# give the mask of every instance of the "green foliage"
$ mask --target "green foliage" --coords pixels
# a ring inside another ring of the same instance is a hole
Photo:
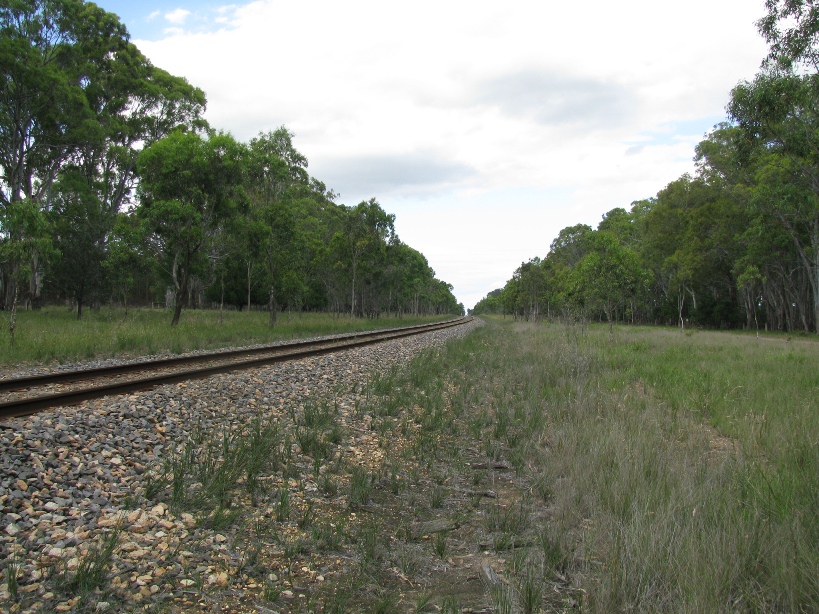
[[[206,140],[196,133],[178,130],[139,153],[138,167],[142,178],[140,185],[142,199],[139,213],[146,221],[150,240],[156,245],[175,290],[175,308],[172,325],[178,324],[192,274],[205,252],[206,243],[215,237],[220,226],[234,215],[243,204],[244,194],[242,189],[244,148],[227,134],[210,134]]]

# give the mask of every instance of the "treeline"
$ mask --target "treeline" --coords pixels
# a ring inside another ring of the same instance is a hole
[[[71,302],[81,318],[84,306],[108,303],[174,305],[173,324],[178,323],[182,306],[265,306],[273,323],[279,309],[328,310],[366,317],[384,312],[421,314],[462,313],[449,285],[437,279],[424,256],[398,239],[393,218],[373,199],[351,207],[336,203],[337,195],[307,172],[308,161],[294,146],[287,128],[262,133],[245,144],[207,125],[203,117],[207,98],[201,90],[151,64],[132,43],[118,17],[82,0],[24,0],[0,5],[0,308],[11,311],[10,330],[13,339],[16,306]]]
[[[819,73],[818,21],[811,1],[768,0],[768,15],[757,24],[772,49],[755,81],[740,83],[731,93],[727,121],[715,127],[696,148],[696,174],[681,176],[652,198],[632,203],[630,209],[617,208],[606,213],[596,229],[582,224],[563,229],[551,245],[547,256],[521,264],[504,288],[493,291],[475,306],[474,313],[502,313],[530,319],[554,316],[570,316],[618,322],[694,325],[707,327],[815,331],[819,325]]]

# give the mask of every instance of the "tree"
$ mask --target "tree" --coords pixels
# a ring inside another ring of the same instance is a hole
[[[178,130],[144,150],[139,157],[141,203],[139,213],[147,223],[151,239],[164,258],[165,266],[174,287],[174,312],[171,325],[177,325],[185,302],[192,274],[196,267],[202,265],[203,248],[224,222],[245,202],[242,189],[245,149],[230,136],[223,133],[214,133],[205,138],[196,133]]]
[[[37,265],[54,256],[54,252],[49,235],[46,218],[34,202],[28,199],[11,203],[0,211],[0,227],[3,231],[0,235],[0,263],[8,265],[13,273],[11,280],[13,284],[12,299],[10,305],[9,334],[11,345],[15,343],[16,312],[20,286],[27,278],[37,274]]]
[[[78,173],[64,172],[56,190],[56,198],[52,201],[48,214],[53,229],[54,245],[62,255],[51,271],[56,287],[75,300],[77,307],[77,318],[81,320],[83,306],[89,298],[100,299],[105,289],[108,270],[103,266],[107,253],[107,241],[116,221],[117,211],[101,206],[96,194],[89,190],[84,178]]]
[[[622,245],[614,235],[606,231],[596,231],[590,241],[592,248],[578,263],[573,273],[578,294],[589,306],[601,308],[608,320],[610,335],[613,331],[613,322],[619,309],[623,311],[633,298],[645,291],[650,281],[650,275],[642,265],[638,254],[631,249]]]
[[[289,279],[291,288],[296,285],[293,280],[299,277],[293,274],[298,236],[294,203],[300,193],[299,187],[303,188],[308,185],[309,177],[306,171],[307,159],[295,149],[292,142],[293,134],[283,126],[272,132],[261,133],[249,143],[247,183],[252,206],[253,231],[247,238],[254,242],[267,272],[269,325],[275,325],[278,308],[277,289],[283,289],[285,280]]]
[[[766,0],[767,15],[757,22],[757,27],[771,48],[766,63],[785,70],[790,70],[800,65],[806,65],[815,71],[819,70],[819,7],[815,6],[813,0]]]
[[[350,302],[350,312],[352,316],[365,314],[365,304],[356,300],[361,278],[372,272],[374,268],[382,263],[387,242],[393,237],[395,216],[384,211],[374,197],[373,198],[367,201],[363,201],[355,207],[347,208],[344,220],[344,230],[337,232],[333,238],[333,242],[338,259],[338,265],[349,272]]]
[[[142,221],[137,216],[119,213],[116,220],[108,241],[108,248],[102,265],[106,271],[112,294],[121,298],[127,315],[129,295],[135,284],[135,278],[137,271],[149,269],[148,258],[144,252],[144,244],[142,240],[145,234],[141,226]]]
[[[758,170],[755,178],[760,187],[756,191],[758,205],[765,207],[788,232],[798,252],[812,290],[812,319],[815,331],[819,332],[819,74],[803,75],[762,73],[751,83],[742,83],[733,90],[729,111],[748,140],[751,153],[746,156],[746,164],[754,164]]]

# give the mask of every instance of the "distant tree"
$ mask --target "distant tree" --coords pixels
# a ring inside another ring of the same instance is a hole
[[[587,305],[602,309],[608,321],[610,334],[612,332],[613,322],[618,311],[623,311],[630,303],[631,299],[645,291],[650,283],[650,274],[643,266],[637,253],[625,246],[621,245],[614,234],[604,231],[598,231],[590,238],[591,250],[578,263],[573,272],[576,285],[576,292]]]
[[[172,282],[174,290],[174,312],[171,324],[177,326],[186,298],[193,271],[201,262],[207,242],[214,237],[225,220],[232,216],[238,207],[244,204],[243,181],[245,151],[243,146],[225,133],[212,134],[205,138],[194,132],[184,132],[179,130],[153,144],[140,154],[139,161],[141,203],[138,214],[145,220],[150,239],[163,256],[165,268]]]
[[[275,131],[260,134],[250,142],[247,168],[246,185],[251,204],[250,215],[252,226],[248,238],[252,243],[255,252],[250,256],[262,262],[267,275],[267,298],[270,327],[275,324],[279,304],[278,293],[286,288],[292,293],[301,283],[301,278],[295,271],[297,264],[296,255],[300,238],[297,223],[298,212],[295,202],[301,192],[298,188],[309,186],[309,177],[306,171],[308,163],[306,158],[296,150],[292,142],[293,134],[283,127]]]
[[[150,258],[145,252],[143,239],[146,234],[141,227],[141,220],[136,216],[119,212],[108,240],[108,248],[102,265],[106,271],[112,294],[122,300],[127,316],[129,297],[135,285],[138,273],[150,270],[151,266]]]
[[[3,229],[2,241],[0,241],[0,264],[7,265],[12,272],[13,291],[8,328],[11,345],[15,343],[16,315],[20,285],[27,279],[36,274],[36,265],[56,256],[52,244],[46,218],[35,202],[27,199],[13,201],[0,211],[0,223]]]
[[[357,296],[361,289],[362,279],[383,263],[388,241],[393,237],[395,216],[385,212],[374,197],[346,210],[343,229],[333,237],[333,244],[338,260],[338,267],[347,270],[350,290],[350,315],[365,315],[365,307],[361,301],[357,301]]]

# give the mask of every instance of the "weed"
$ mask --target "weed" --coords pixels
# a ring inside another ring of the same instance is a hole
[[[367,522],[360,527],[356,535],[356,544],[359,553],[365,566],[369,566],[376,562],[379,558],[379,538],[381,525],[375,522]]]
[[[524,614],[532,614],[540,611],[540,606],[543,598],[545,586],[544,582],[543,567],[536,562],[530,559],[525,564],[523,568],[518,575],[516,586],[521,608]]]
[[[448,532],[442,531],[435,534],[432,541],[433,543],[433,549],[436,555],[441,559],[445,559],[447,553],[448,545]]]
[[[313,526],[311,530],[311,535],[317,546],[320,550],[327,551],[335,551],[340,550],[344,540],[344,529],[343,525],[327,523],[318,523]]]
[[[440,610],[441,614],[460,614],[462,611],[461,605],[459,601],[456,596],[450,595],[446,595],[442,601]]]
[[[8,559],[6,569],[6,577],[7,591],[12,602],[16,602],[18,598],[18,576],[21,566],[21,562],[15,553]]]
[[[290,493],[287,487],[279,488],[277,502],[275,510],[276,520],[279,522],[285,522],[289,521],[291,512]]]
[[[210,513],[202,516],[201,515],[198,523],[202,528],[217,531],[221,530],[233,524],[241,514],[241,509],[237,508],[229,508],[218,507]]]
[[[274,602],[278,599],[282,592],[282,590],[279,585],[270,582],[266,582],[263,590],[262,597],[265,601],[270,602]]]
[[[366,504],[370,497],[373,489],[373,481],[371,476],[364,468],[356,466],[352,470],[350,485],[349,505],[353,508]]]
[[[121,528],[118,524],[114,529],[103,536],[100,544],[91,548],[80,560],[76,570],[71,576],[65,570],[56,578],[57,587],[61,592],[79,597],[82,602],[93,592],[101,587],[107,578],[110,568],[110,564],[118,543]]]
[[[393,614],[396,610],[399,600],[396,594],[390,591],[379,589],[376,594],[376,596],[370,611],[374,614]]]
[[[515,602],[514,590],[508,585],[504,583],[491,586],[489,590],[491,599],[493,604],[493,611],[498,614],[512,614]]]
[[[434,594],[430,592],[428,593],[423,593],[418,596],[415,601],[415,613],[420,614],[426,610],[431,604]]]
[[[403,545],[398,548],[396,555],[398,567],[406,577],[413,577],[417,572],[419,568],[419,558],[415,550],[407,546]]]
[[[544,527],[538,535],[538,540],[543,558],[544,566],[549,570],[553,569],[560,571],[565,571],[566,558],[559,540],[553,537],[553,531],[548,527]]]
[[[321,478],[319,482],[319,487],[321,491],[324,495],[328,497],[332,497],[338,494],[339,488],[338,481],[331,476],[325,473]]]
[[[447,489],[441,486],[437,486],[432,489],[430,502],[430,506],[434,509],[438,509],[442,507],[447,498]]]
[[[314,503],[311,501],[307,503],[307,504],[303,510],[301,515],[298,521],[298,527],[303,530],[304,529],[309,528],[313,521],[314,517]]]

